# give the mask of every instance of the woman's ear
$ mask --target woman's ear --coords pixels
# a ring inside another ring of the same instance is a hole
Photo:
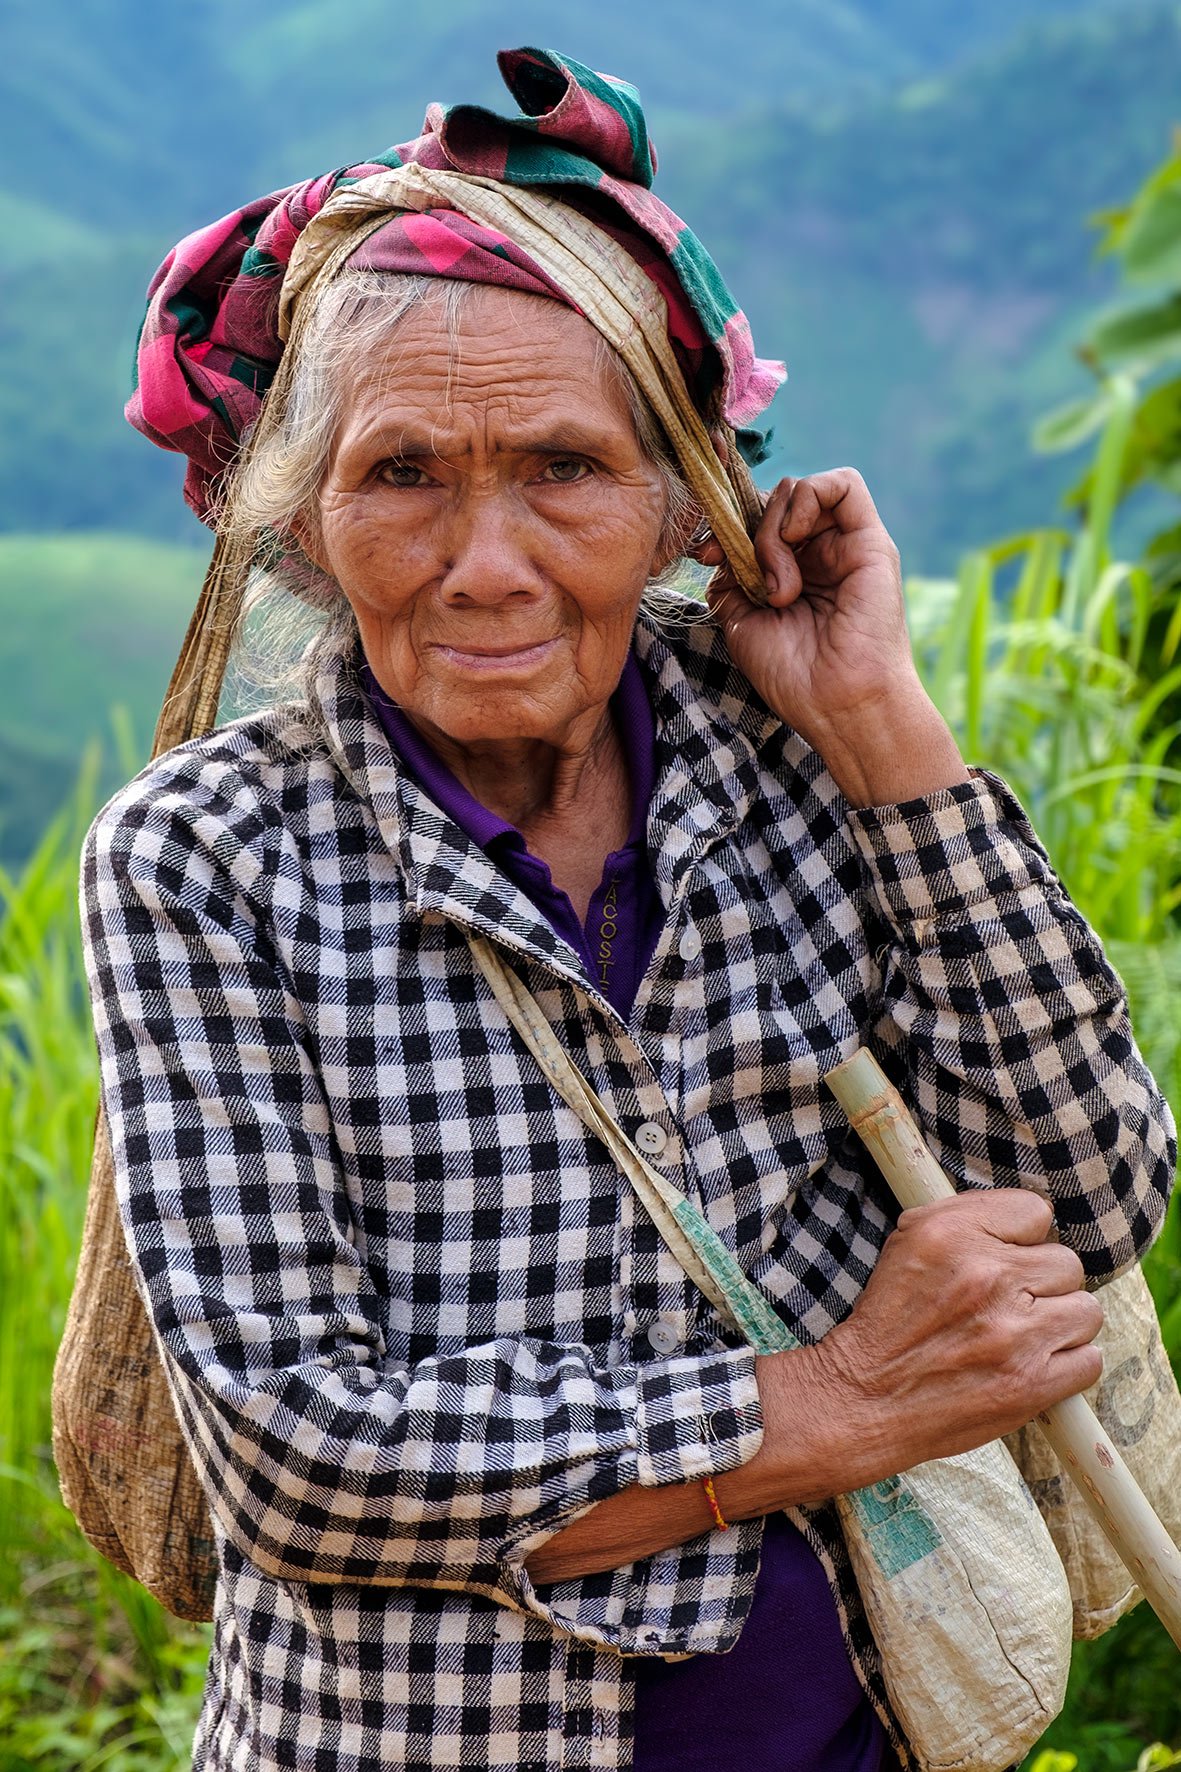
[[[650,572],[651,578],[656,578],[678,560],[688,558],[704,565],[718,564],[722,556],[719,547],[716,560],[709,557],[710,546],[717,547],[700,505],[694,497],[687,504],[675,523],[666,523]]]
[[[314,567],[331,576],[324,554],[322,529],[317,518],[301,511],[294,514],[289,523],[286,533]]]

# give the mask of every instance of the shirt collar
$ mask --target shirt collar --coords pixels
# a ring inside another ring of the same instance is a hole
[[[655,725],[654,778],[648,798],[646,832],[651,865],[666,909],[681,890],[693,864],[741,823],[759,786],[757,751],[785,730],[729,661],[718,627],[686,599],[685,616],[667,626],[642,609],[635,629],[634,650]],[[473,840],[435,804],[396,757],[363,683],[360,649],[327,662],[315,684],[313,712],[324,730],[334,761],[374,819],[382,841],[398,863],[410,904],[422,915],[441,915],[533,955],[587,987],[581,961]]]
[[[361,665],[361,683],[395,753],[402,759],[427,795],[480,847],[487,851],[499,842],[520,850],[527,846],[519,829],[490,810],[471,794],[398,705],[381,688],[367,663]],[[634,651],[629,649],[620,681],[610,703],[628,762],[632,799],[628,846],[643,845],[656,771],[655,760],[656,729],[648,694]]]

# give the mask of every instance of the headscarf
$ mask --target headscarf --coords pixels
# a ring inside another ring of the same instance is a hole
[[[506,119],[477,106],[429,107],[420,136],[373,159],[273,193],[188,236],[169,254],[153,279],[138,349],[136,386],[126,409],[128,420],[158,444],[188,456],[185,498],[202,520],[211,521],[219,487],[275,376],[283,351],[279,298],[298,240],[334,196],[355,186],[370,189],[383,173],[406,165],[551,195],[625,251],[663,298],[667,341],[699,412],[710,406],[733,431],[747,460],[761,460],[765,440],[748,429],[784,379],[783,365],[755,358],[749,327],[699,240],[650,190],[657,162],[635,88],[553,52],[526,48],[500,53],[499,68],[523,114]],[[443,203],[388,215],[348,257],[349,264],[499,284],[579,304],[508,232]]]

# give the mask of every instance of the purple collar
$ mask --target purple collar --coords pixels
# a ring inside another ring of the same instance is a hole
[[[607,857],[600,882],[590,900],[585,922],[581,924],[568,895],[554,884],[547,863],[530,852],[520,830],[491,812],[469,793],[396,704],[384,693],[366,664],[363,675],[365,685],[391,746],[430,797],[531,901],[553,930],[581,958],[586,974],[626,1022],[630,1017],[636,994],[659,938],[665,915],[647,855],[647,816],[656,776],[656,727],[641,668],[630,650],[611,705],[628,762],[631,785],[631,819],[625,846]]]
[[[511,849],[524,851],[528,847],[519,829],[491,812],[468,791],[400,708],[381,688],[366,661],[362,681],[394,750],[408,766],[422,787],[480,848],[487,850],[499,840],[505,840]],[[629,650],[621,677],[610,704],[624,747],[631,778],[632,812],[626,847],[645,843],[647,812],[656,778],[655,727],[650,702],[633,648]]]

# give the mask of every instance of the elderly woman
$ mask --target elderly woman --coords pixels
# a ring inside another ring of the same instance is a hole
[[[254,559],[254,578],[325,611],[301,696],[165,754],[114,800],[93,829],[84,870],[89,963],[125,1231],[216,1528],[221,1577],[196,1769],[685,1767],[861,1772],[906,1759],[830,1500],[837,1494],[997,1436],[1098,1377],[1096,1285],[1134,1259],[1160,1222],[1173,1166],[1169,1117],[1131,1039],[1121,987],[1004,784],[966,765],[913,670],[896,553],[860,477],[845,469],[779,482],[749,544],[738,518],[736,436],[776,386],[703,250],[648,190],[652,168],[635,93],[558,56],[525,50],[501,59],[523,117],[431,109],[421,138],[374,163],[271,197],[181,244],[159,273],[143,338],[134,422],[190,457],[189,500]],[[576,1067],[649,1160],[687,1194],[806,1346],[756,1357],[693,1286],[597,1140],[554,1091],[475,961],[481,936],[527,985]],[[907,1093],[962,1197],[901,1222],[821,1079],[860,1042],[870,1042]],[[707,609],[652,584],[685,555],[717,568]]]

